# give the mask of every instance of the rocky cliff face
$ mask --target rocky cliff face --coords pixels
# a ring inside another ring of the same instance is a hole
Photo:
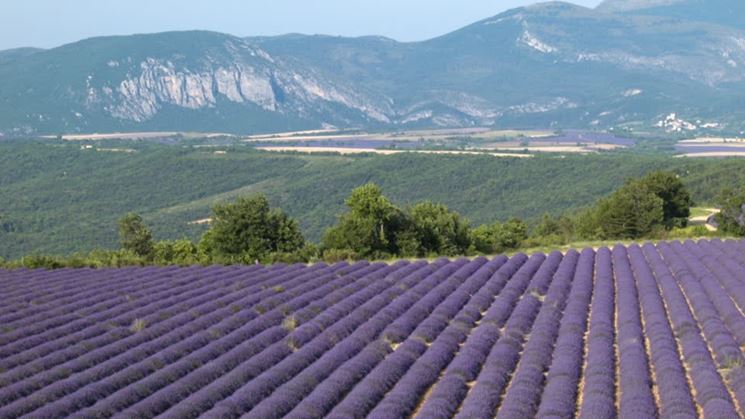
[[[100,93],[95,88],[89,91],[89,105],[95,105],[102,94],[107,102],[114,103],[111,108],[112,116],[140,122],[154,117],[163,104],[169,104],[193,110],[215,106],[217,102],[216,95],[223,95],[229,100],[237,103],[252,102],[268,110],[276,111],[276,100],[268,75],[256,75],[253,68],[237,65],[231,69],[222,67],[196,72],[186,69],[177,69],[170,61],[162,62],[151,58],[140,64],[141,70],[140,74],[131,76],[120,82],[116,89],[103,88]]]
[[[225,42],[224,49],[230,52],[230,59],[217,59],[206,57],[190,64],[176,63],[168,58],[148,57],[138,63],[109,60],[106,65],[110,67],[130,66],[121,81],[104,80],[99,86],[89,81],[87,88],[86,107],[90,110],[103,110],[118,119],[140,122],[151,120],[166,106],[173,106],[190,110],[199,110],[219,107],[221,102],[226,101],[236,104],[250,104],[269,112],[296,114],[302,117],[313,117],[319,110],[338,105],[354,110],[373,120],[385,123],[390,122],[389,115],[393,112],[388,99],[366,94],[326,75],[315,74],[311,69],[295,68],[242,40],[230,39]],[[89,80],[99,80],[91,75]]]

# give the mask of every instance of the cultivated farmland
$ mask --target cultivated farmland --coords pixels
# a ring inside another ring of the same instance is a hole
[[[636,144],[634,140],[620,137],[605,132],[587,132],[572,130],[560,133],[549,131],[516,131],[494,130],[486,128],[473,128],[471,129],[451,129],[395,132],[375,134],[367,133],[356,134],[332,133],[320,133],[323,135],[293,134],[294,133],[246,137],[244,141],[266,151],[333,152],[344,154],[374,153],[381,154],[393,154],[403,152],[430,152],[460,154],[474,154],[479,152],[518,157],[525,157],[527,153],[571,153],[586,154],[632,148]],[[524,153],[522,155],[512,154],[501,154],[496,152]]]
[[[741,138],[716,138],[706,137],[687,140],[679,141],[675,147],[679,157],[741,157],[745,156],[745,139]]]
[[[94,270],[0,270],[0,417],[109,417],[382,418],[519,418],[540,417],[623,418],[690,417],[735,418],[745,415],[745,242],[706,241],[623,247],[494,258],[373,263],[187,268],[133,268]]]

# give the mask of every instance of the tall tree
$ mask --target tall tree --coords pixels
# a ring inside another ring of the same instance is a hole
[[[255,195],[248,197],[240,197],[233,203],[227,203],[214,206],[211,228],[203,237],[200,247],[217,261],[222,262],[251,262],[263,259],[273,253],[291,253],[299,250],[304,246],[305,242],[297,222],[289,217],[281,209],[272,209],[265,195]]]
[[[130,213],[120,219],[118,223],[121,247],[125,250],[130,251],[139,256],[149,259],[153,257],[154,251],[154,245],[151,231],[145,224],[140,214]]]
[[[678,227],[686,227],[690,215],[690,209],[693,205],[693,201],[691,195],[681,180],[675,173],[662,171],[658,171],[648,174],[638,181],[663,201],[663,222],[667,228]]]
[[[483,253],[492,254],[502,252],[506,250],[518,248],[528,237],[528,227],[526,223],[519,219],[513,218],[504,223],[496,222],[493,224],[480,226],[473,230],[473,241],[477,250]]]
[[[603,239],[635,239],[643,237],[649,234],[654,230],[655,226],[662,225],[664,220],[663,200],[650,190],[643,184],[639,182],[631,182],[612,194],[611,196],[600,201],[597,208],[596,220],[599,225],[599,229]]]
[[[727,233],[739,236],[745,236],[745,190],[736,190],[727,188],[723,190],[718,196],[717,201],[721,208],[721,212],[716,217],[720,230]]]
[[[457,212],[451,211],[444,205],[426,201],[415,204],[409,211],[412,229],[411,236],[415,241],[417,249],[414,255],[419,256],[426,256],[432,254],[450,256],[462,255],[466,253],[471,243],[469,222],[461,217]]]
[[[381,257],[399,254],[397,237],[405,230],[408,224],[404,213],[384,196],[380,187],[374,184],[367,184],[353,190],[350,196],[345,202],[348,208],[348,212],[342,215],[336,225],[328,229],[324,235],[323,242],[323,249],[349,249],[364,257]]]

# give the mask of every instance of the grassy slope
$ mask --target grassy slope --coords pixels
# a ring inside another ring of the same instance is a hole
[[[635,155],[571,156],[566,158],[500,159],[491,157],[412,155],[361,157],[280,155],[243,150],[220,155],[202,149],[145,145],[136,146],[139,152],[131,154],[81,150],[79,145],[0,143],[0,257],[12,258],[35,251],[62,254],[99,247],[116,247],[115,221],[129,210],[139,212],[153,225],[157,238],[199,237],[204,226],[189,226],[188,222],[208,216],[211,204],[245,193],[266,192],[272,202],[297,217],[309,238],[315,241],[343,210],[343,200],[353,188],[370,181],[378,182],[393,200],[402,205],[426,199],[445,203],[478,223],[515,216],[529,219],[547,212],[557,213],[587,205],[620,185],[624,180],[658,168],[674,169],[681,173],[699,202],[710,201],[723,184],[736,184],[745,178],[745,160],[689,160]]]

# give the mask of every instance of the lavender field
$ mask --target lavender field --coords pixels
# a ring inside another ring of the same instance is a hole
[[[575,417],[586,418],[736,418],[745,416],[745,242],[714,241],[621,247],[506,257],[408,262],[187,268],[129,268],[113,270],[0,271],[0,417],[243,418],[490,418]]]

